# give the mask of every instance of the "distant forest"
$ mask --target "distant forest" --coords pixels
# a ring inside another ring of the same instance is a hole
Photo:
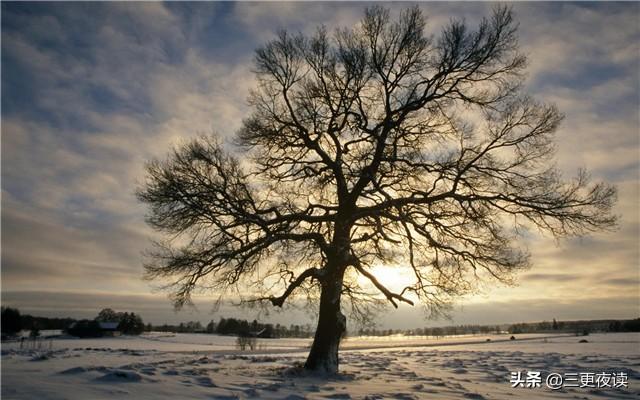
[[[584,335],[597,332],[640,332],[640,318],[625,320],[598,320],[558,321],[554,318],[550,321],[491,325],[463,325],[409,329],[386,329],[364,328],[347,333],[351,336],[385,336],[397,334],[409,336],[432,336],[436,337],[467,334],[486,334],[507,333],[511,334],[534,333],[573,333],[577,335]],[[136,333],[143,331],[152,331],[182,333],[202,333],[228,335],[248,335],[266,338],[282,338],[286,337],[305,338],[313,336],[313,327],[309,324],[292,324],[288,326],[233,318],[221,318],[216,322],[212,320],[204,327],[200,321],[185,322],[175,325],[164,324],[162,325],[142,324],[142,319],[135,314],[115,313],[120,317],[126,314],[136,318]],[[67,330],[72,323],[80,321],[72,318],[52,318],[24,315],[14,308],[2,307],[2,334],[11,334],[23,330]],[[108,316],[112,310],[106,309],[101,311],[96,320],[107,321],[112,318]]]
[[[14,335],[21,331],[30,331],[30,337],[37,337],[41,335],[40,330],[61,330],[75,336],[86,337],[98,337],[103,335],[99,322],[109,322],[117,324],[117,330],[123,334],[132,335],[140,335],[144,330],[145,326],[141,317],[132,312],[116,312],[109,308],[101,310],[93,320],[79,320],[71,318],[58,318],[38,317],[21,314],[18,309],[7,307],[2,307],[1,314],[1,323],[2,337]]]
[[[476,334],[507,333],[511,334],[534,333],[574,333],[577,335],[586,335],[593,332],[640,332],[640,318],[627,320],[593,320],[559,321],[555,319],[551,321],[534,322],[510,324],[488,325],[463,325],[403,330],[370,331],[366,329],[358,332],[361,335],[371,335],[375,336],[379,335],[402,334],[410,336],[414,335],[419,336],[443,336],[467,334]]]
[[[244,335],[259,336],[265,338],[280,338],[284,337],[305,338],[313,336],[313,330],[310,324],[301,325],[297,324],[292,324],[288,327],[280,324],[262,323],[256,320],[250,321],[233,318],[220,318],[218,322],[210,321],[205,327],[198,321],[192,321],[175,325],[160,325],[152,326],[148,324],[145,329],[151,331],[186,333],[203,333],[227,335]]]

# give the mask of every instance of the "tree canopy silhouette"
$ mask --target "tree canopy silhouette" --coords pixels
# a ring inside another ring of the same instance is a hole
[[[137,196],[149,205],[148,224],[172,238],[158,245],[145,269],[149,278],[167,279],[176,306],[187,304],[193,291],[202,288],[220,292],[234,287],[244,301],[265,301],[280,307],[293,295],[303,294],[319,300],[319,320],[305,368],[328,372],[338,371],[338,346],[346,325],[340,299],[347,297],[356,311],[360,300],[376,298],[371,289],[392,304],[421,302],[436,313],[456,297],[472,291],[479,280],[510,282],[515,272],[530,265],[528,253],[517,245],[521,234],[532,227],[556,236],[578,235],[615,226],[611,211],[616,189],[604,183],[591,184],[586,171],[567,181],[553,165],[554,148],[553,135],[562,118],[555,106],[536,101],[521,91],[526,58],[517,51],[516,24],[509,8],[499,7],[473,31],[461,20],[452,20],[436,38],[425,34],[426,19],[418,7],[405,9],[393,23],[387,9],[376,6],[367,9],[360,24],[330,33],[322,26],[311,36],[284,32],[255,52],[255,67],[258,83],[249,100],[253,111],[244,121],[233,146],[224,145],[217,137],[201,137],[176,148],[166,159],[149,162],[147,179]],[[415,283],[395,292],[371,272],[378,263],[408,269],[413,275]]]

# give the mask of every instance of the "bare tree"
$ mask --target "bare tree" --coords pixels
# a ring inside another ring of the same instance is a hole
[[[245,301],[267,301],[280,308],[293,295],[319,296],[319,318],[314,340],[305,368],[329,373],[338,371],[338,347],[346,326],[340,300],[345,295],[357,312],[361,300],[373,295],[362,282],[368,280],[390,304],[421,302],[437,313],[454,298],[469,292],[481,281],[510,282],[515,272],[529,265],[529,256],[515,243],[524,231],[533,227],[557,237],[580,235],[616,225],[611,212],[616,189],[603,183],[591,184],[585,171],[566,181],[553,166],[553,134],[563,117],[554,106],[540,103],[522,93],[521,87],[525,58],[517,52],[516,26],[509,8],[499,7],[473,31],[460,21],[451,21],[436,39],[425,34],[425,18],[417,7],[404,10],[395,22],[389,22],[389,11],[377,6],[367,9],[361,24],[330,34],[322,27],[311,37],[284,32],[256,52],[255,63],[259,84],[249,97],[253,110],[237,134],[237,144],[228,150],[214,137],[202,137],[174,150],[166,160],[150,162],[147,181],[137,195],[151,207],[147,222],[173,239],[159,245],[146,269],[149,278],[167,279],[177,307],[189,302],[192,291],[202,288],[221,291],[235,288]],[[397,265],[412,272],[416,282],[395,293],[371,273],[374,264]]]

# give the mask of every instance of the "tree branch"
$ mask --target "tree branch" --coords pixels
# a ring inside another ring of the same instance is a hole
[[[392,292],[384,286],[370,273],[364,269],[359,261],[355,260],[351,265],[360,273],[369,279],[380,292],[382,292],[395,308],[398,308],[397,300],[404,302],[413,306],[414,302],[399,294]]]
[[[282,307],[285,301],[297,287],[298,287],[308,278],[316,279],[320,279],[321,271],[316,268],[309,268],[301,273],[296,279],[291,281],[289,285],[286,289],[283,294],[277,297],[272,296],[264,298],[255,299],[254,301],[260,301],[267,300],[271,302],[273,306]]]

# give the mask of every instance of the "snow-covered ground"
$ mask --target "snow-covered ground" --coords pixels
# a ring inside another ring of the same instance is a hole
[[[613,398],[637,398],[640,394],[640,334],[593,334],[587,337],[568,336],[543,338],[539,335],[517,335],[518,340],[510,341],[508,335],[484,335],[437,339],[409,337],[375,338],[352,338],[345,340],[341,354],[341,375],[322,378],[307,375],[298,367],[303,363],[310,341],[305,339],[259,339],[257,351],[243,353],[235,349],[235,338],[214,335],[153,333],[141,336],[92,339],[57,339],[42,342],[39,349],[20,349],[20,343],[2,343],[2,399],[91,399],[114,398],[149,399],[245,399],[406,399],[439,398],[458,399],[569,398],[590,399]],[[549,389],[547,378],[550,374],[560,376],[568,386],[555,390]],[[519,377],[523,383],[541,387],[513,387]]]

